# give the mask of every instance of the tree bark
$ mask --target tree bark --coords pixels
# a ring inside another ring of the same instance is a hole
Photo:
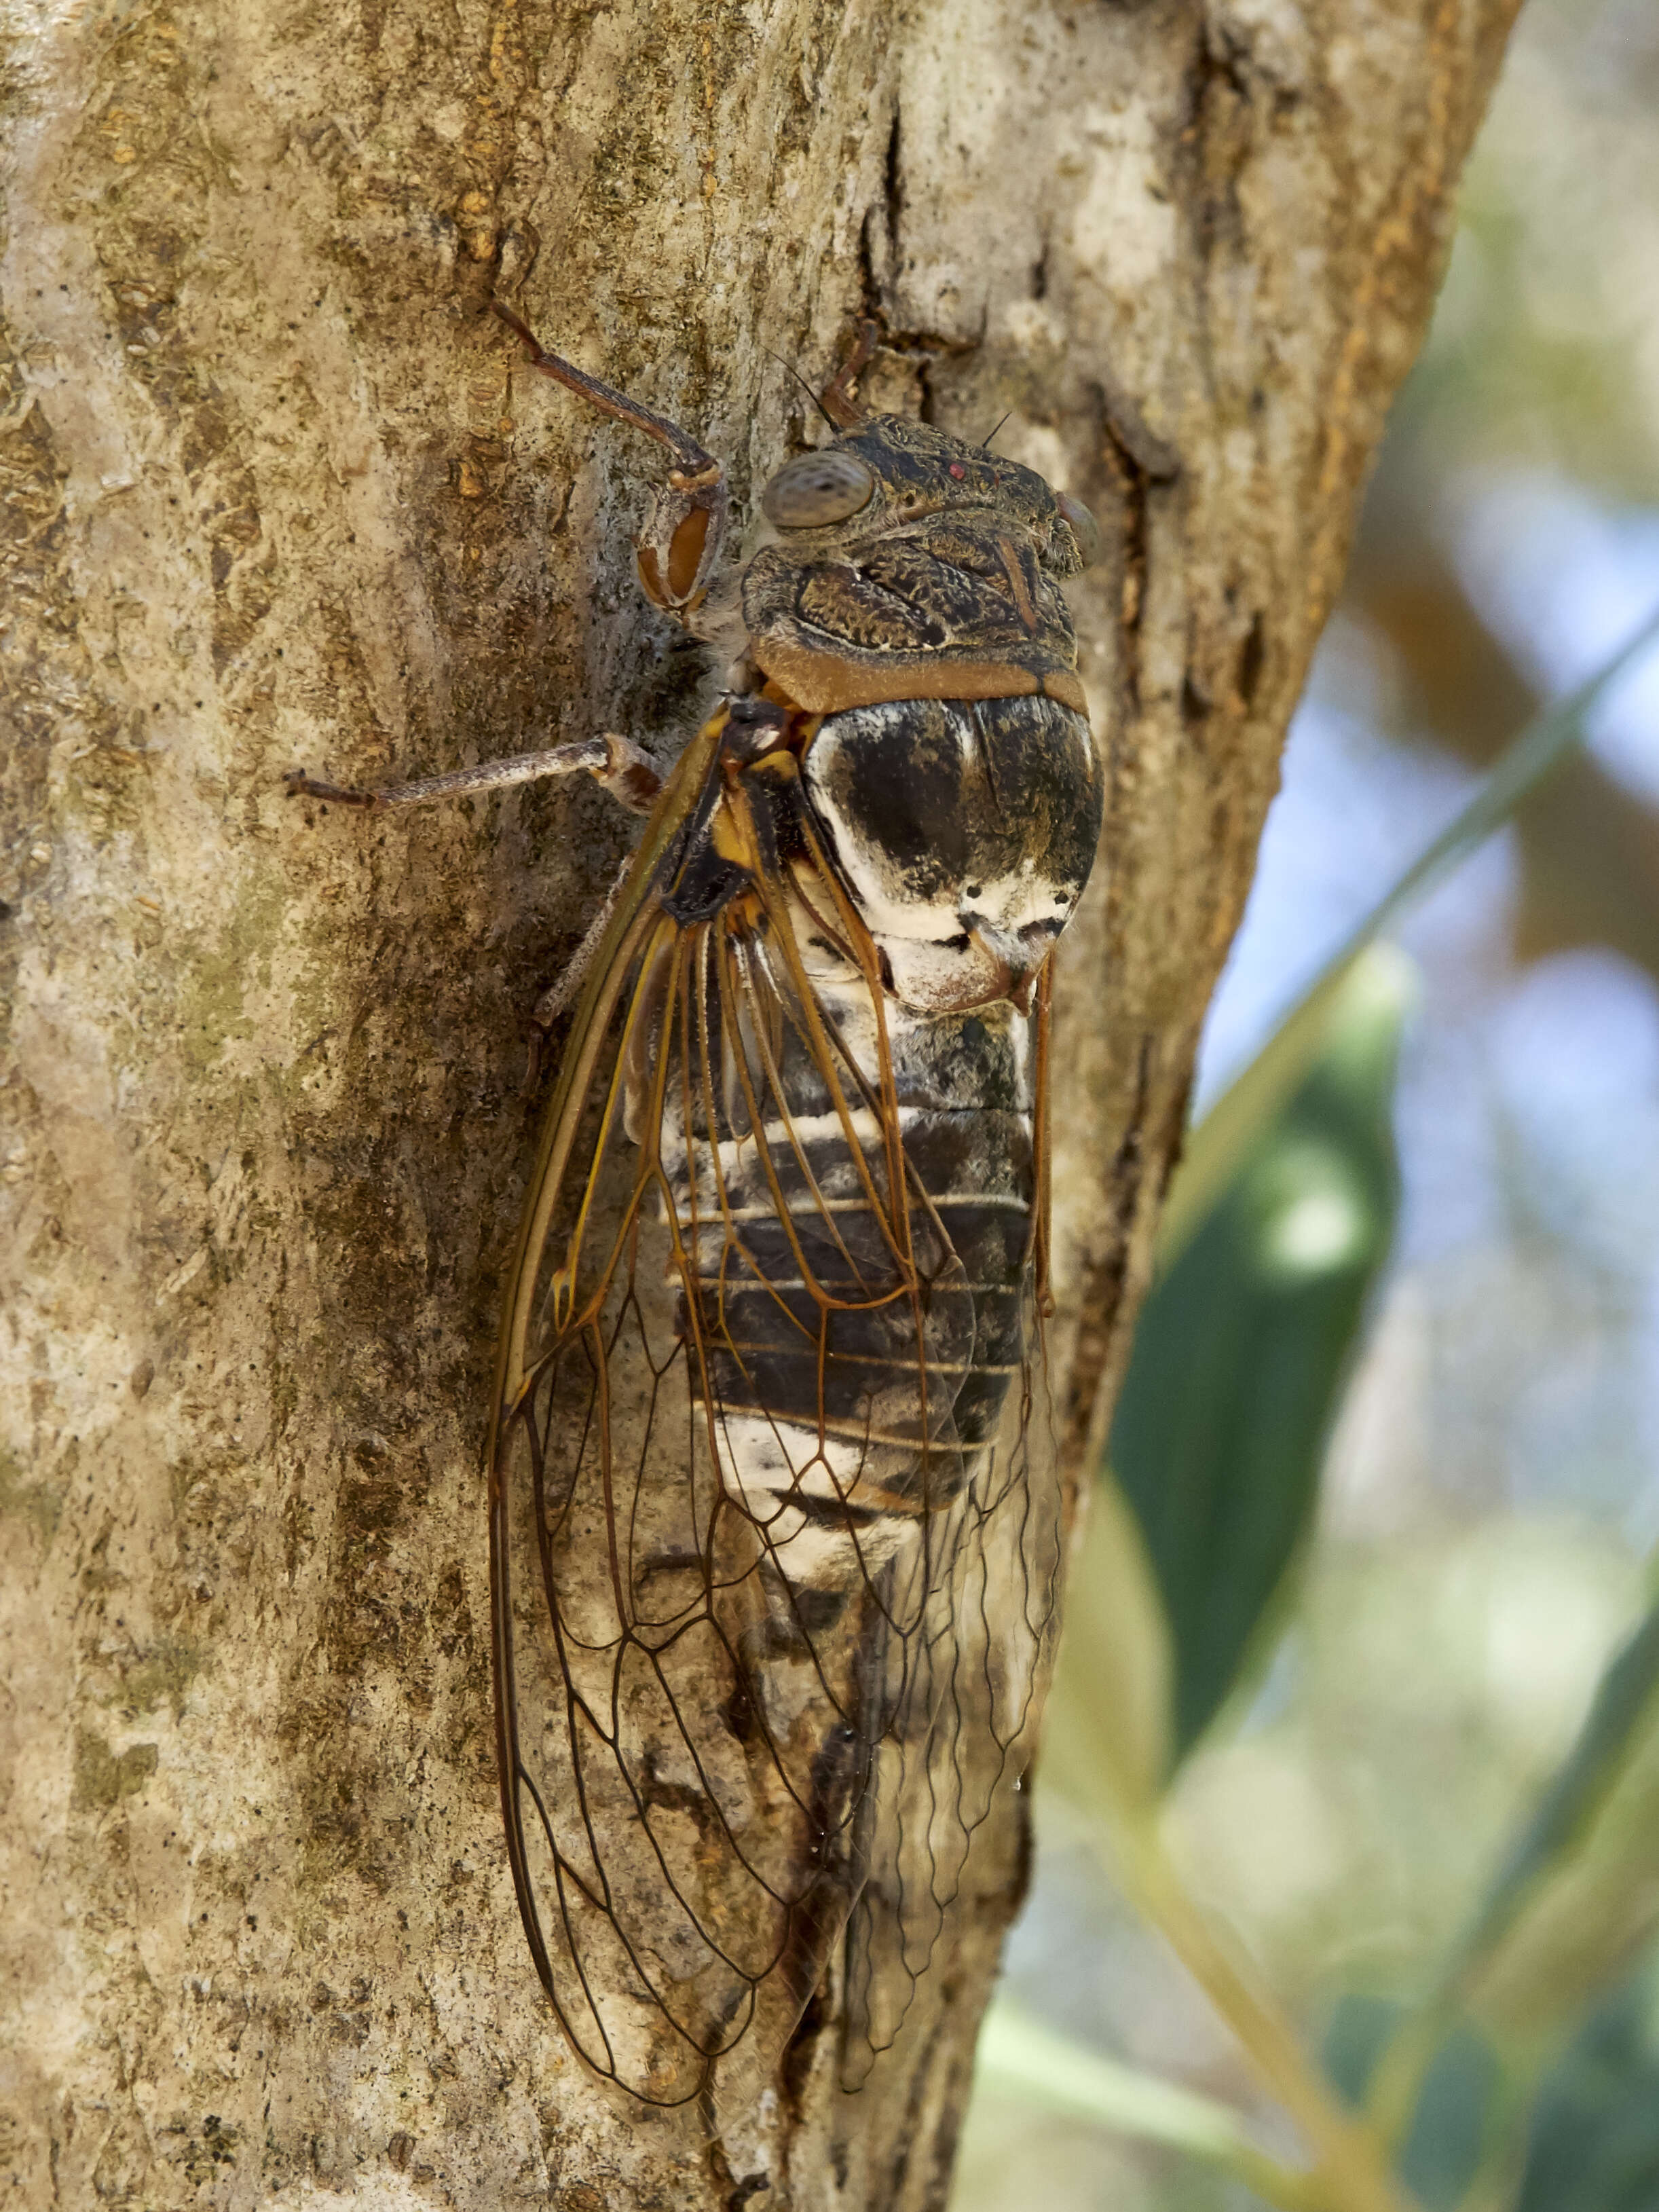
[[[998,441],[1096,507],[1108,552],[1076,597],[1111,799],[1101,868],[1062,957],[1057,1097],[1060,1419],[1074,1471],[1099,1439],[1182,1115],[1200,1013],[1241,910],[1284,729],[1341,569],[1358,490],[1389,398],[1419,342],[1449,233],[1451,189],[1498,58],[1513,0],[851,0],[713,9],[688,0],[362,0],[345,10],[291,0],[17,1],[5,89],[11,189],[5,255],[5,954],[13,1028],[3,1103],[6,1675],[4,2172],[21,2205],[303,2206],[322,2191],[376,2206],[921,2208],[944,2203],[978,2018],[1024,1875],[1015,1822],[979,1839],[954,1934],[902,2048],[856,2100],[816,2065],[723,2142],[613,2107],[564,2051],[530,1971],[500,1841],[489,1718],[481,1442],[499,1281],[533,1139],[526,1015],[582,933],[629,834],[600,792],[555,786],[405,817],[313,819],[283,795],[292,765],[362,783],[616,729],[671,750],[691,714],[696,665],[638,593],[628,546],[656,457],[532,375],[482,303],[499,286],[547,339],[729,455],[740,498],[812,428],[781,356],[818,382],[861,311],[884,332],[865,397]]]

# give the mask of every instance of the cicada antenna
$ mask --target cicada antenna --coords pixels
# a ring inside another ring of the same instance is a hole
[[[545,349],[521,318],[495,298],[489,302],[492,313],[512,331],[529,349],[530,366],[581,395],[602,411],[641,431],[670,450],[674,457],[677,472],[694,481],[719,468],[713,457],[679,427]]]
[[[811,403],[835,432],[846,426],[837,423],[819,396],[796,368],[783,356],[770,349],[767,349],[769,354],[800,386]]]

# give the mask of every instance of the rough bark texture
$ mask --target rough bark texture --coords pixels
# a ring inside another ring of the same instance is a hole
[[[137,0],[16,6],[6,86],[11,198],[4,256],[5,958],[14,1026],[3,1111],[5,1457],[4,2103],[0,2168],[19,2204],[302,2206],[323,2191],[378,2206],[919,2207],[943,2203],[978,2015],[1024,1877],[1016,1833],[981,1838],[951,1957],[933,1973],[912,2040],[850,2104],[811,2067],[739,2137],[707,2147],[691,2120],[632,2121],[588,2086],[550,2028],[521,1941],[500,1841],[489,1719],[480,1443],[500,1269],[532,1141],[525,1015],[576,940],[630,833],[599,791],[555,787],[402,819],[306,818],[279,783],[295,763],[364,781],[617,727],[664,746],[691,712],[695,663],[641,604],[628,549],[653,454],[531,376],[479,305],[499,283],[548,338],[729,453],[740,495],[812,428],[774,351],[821,378],[861,308],[887,333],[866,396],[982,434],[1093,503],[1109,552],[1077,597],[1112,793],[1103,870],[1063,959],[1058,1125],[1064,1410],[1074,1454],[1098,1431],[1181,1117],[1200,1014],[1241,909],[1285,725],[1339,576],[1366,458],[1428,313],[1456,173],[1498,57],[1511,0],[761,1],[745,8],[547,0]]]

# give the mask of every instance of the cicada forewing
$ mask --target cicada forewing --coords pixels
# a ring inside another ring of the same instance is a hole
[[[739,773],[722,754],[720,715],[694,744],[657,810],[575,1020],[514,1267],[492,1448],[492,1547],[500,1754],[514,1873],[535,1961],[570,2041],[592,2068],[650,2103],[687,2102],[775,2062],[855,1910],[847,2000],[848,2074],[890,2039],[957,1889],[971,1835],[1019,1765],[1054,1601],[1057,1517],[1041,1396],[1033,1262],[1040,1181],[1038,1016],[1001,1004],[952,1024],[884,1003],[874,951],[801,812],[788,753]]]

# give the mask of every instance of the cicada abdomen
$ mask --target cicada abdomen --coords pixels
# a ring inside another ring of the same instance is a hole
[[[1057,1505],[1039,1419],[1036,1251],[1041,1176],[1038,1097],[1044,998],[922,1011],[889,994],[879,949],[825,844],[860,839],[858,732],[776,710],[756,721],[710,725],[703,796],[588,995],[561,1157],[550,1158],[498,1452],[497,1579],[509,1825],[532,1949],[569,2035],[591,2065],[653,2101],[698,2096],[747,2037],[757,2062],[776,2055],[855,1908],[867,1940],[852,1944],[850,2076],[894,2033],[912,1979],[926,1967],[970,1841],[1023,1737],[1053,1603]],[[970,842],[985,872],[1034,836],[1031,811]],[[992,739],[1015,790],[1018,751]]]

